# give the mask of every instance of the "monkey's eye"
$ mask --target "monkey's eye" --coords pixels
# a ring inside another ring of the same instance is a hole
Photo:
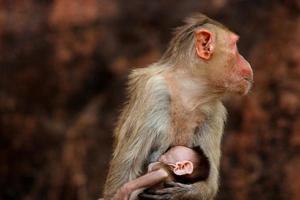
[[[239,40],[239,36],[235,34],[230,34],[229,39],[232,46],[236,46],[236,44],[237,44]]]

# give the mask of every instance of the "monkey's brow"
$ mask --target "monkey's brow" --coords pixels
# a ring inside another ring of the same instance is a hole
[[[241,38],[237,35],[236,44],[240,39]]]

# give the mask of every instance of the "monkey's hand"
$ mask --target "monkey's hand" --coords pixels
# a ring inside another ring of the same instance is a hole
[[[176,182],[167,182],[165,185],[165,187],[161,189],[148,189],[143,192],[144,193],[139,194],[139,199],[142,200],[173,200],[177,199],[184,200],[192,200],[191,195],[192,194],[194,189],[193,186],[194,185],[183,184]]]

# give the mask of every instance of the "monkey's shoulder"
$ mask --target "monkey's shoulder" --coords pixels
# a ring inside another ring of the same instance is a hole
[[[132,71],[129,76],[128,85],[128,93],[140,98],[143,96],[152,97],[157,97],[163,95],[161,96],[169,98],[169,92],[166,81],[162,75],[165,69],[154,65],[146,68],[140,68],[132,70]]]
[[[149,67],[133,69],[129,75],[129,84],[132,83],[133,83],[136,81],[141,82],[150,80],[152,78],[157,78],[161,77],[161,75],[165,70],[164,68],[154,65],[150,65]]]

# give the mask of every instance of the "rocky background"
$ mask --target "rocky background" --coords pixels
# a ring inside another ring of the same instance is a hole
[[[300,200],[300,194],[300,112],[300,4],[298,0],[187,0],[183,1],[167,0],[30,0],[24,1],[12,0],[0,1],[0,199],[7,200],[22,199],[26,200],[37,199],[54,200],[61,199],[80,200],[95,199],[100,196],[110,157],[112,141],[112,131],[123,102],[126,77],[131,68],[146,66],[159,58],[169,41],[173,28],[181,24],[182,19],[194,12],[203,12],[225,24],[241,36],[239,44],[240,51],[252,64],[255,74],[255,85],[249,96],[241,98],[235,96],[225,102],[229,112],[229,118],[223,143],[223,152],[219,200],[245,200],[260,199],[283,200]]]

